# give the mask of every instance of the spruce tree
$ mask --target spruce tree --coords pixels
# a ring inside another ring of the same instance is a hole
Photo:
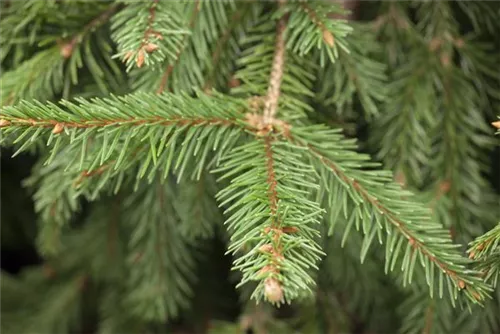
[[[499,153],[495,127],[500,129],[500,2],[429,1],[395,2],[184,0],[130,1],[30,0],[1,2],[1,139],[4,160],[36,159],[21,187],[11,167],[2,172],[2,247],[35,244],[40,260],[16,273],[1,272],[1,328],[4,333],[397,333],[500,333],[500,209]],[[27,193],[31,198],[36,216],[31,214]]]

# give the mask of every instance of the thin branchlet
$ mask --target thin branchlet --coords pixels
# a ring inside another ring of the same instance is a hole
[[[268,189],[267,193],[271,217],[271,227],[268,232],[268,233],[272,231],[274,235],[274,239],[271,244],[270,251],[272,258],[271,263],[264,269],[278,275],[279,271],[278,263],[283,259],[281,242],[281,238],[283,231],[281,227],[281,223],[277,215],[278,207],[278,197],[277,186],[278,182],[276,178],[272,145],[273,137],[269,135],[264,138],[264,143],[266,160],[266,166],[267,176],[266,181],[268,185]],[[283,290],[280,282],[276,279],[272,278],[268,278],[265,282],[265,294],[268,299],[273,302],[280,302],[283,298]]]
[[[162,94],[165,89],[167,85],[170,76],[178,62],[182,54],[187,48],[188,42],[189,37],[187,35],[184,40],[183,46],[180,48],[176,54],[174,63],[167,66],[163,74],[158,88],[156,92],[158,94]],[[189,28],[192,29],[196,22],[196,19],[200,11],[201,7],[201,0],[196,0],[189,24]]]
[[[287,18],[284,16],[277,22],[276,35],[275,50],[272,67],[264,109],[264,122],[267,124],[271,124],[277,112],[281,83],[283,78],[285,59],[285,51],[286,51],[284,34],[286,27]],[[280,2],[282,5],[283,1]]]
[[[211,59],[211,71],[208,78],[205,83],[203,89],[206,93],[211,90],[215,80],[216,73],[215,71],[217,63],[219,62],[224,48],[228,43],[231,39],[234,27],[238,24],[244,13],[244,9],[239,9],[233,13],[230,19],[230,24],[219,38],[216,43],[216,47],[212,54]]]
[[[83,27],[82,31],[75,35],[68,41],[64,43],[60,43],[61,55],[65,58],[69,58],[71,55],[75,47],[82,42],[86,35],[91,32],[98,27],[106,23],[112,16],[115,12],[122,8],[122,4],[116,4],[111,6]]]

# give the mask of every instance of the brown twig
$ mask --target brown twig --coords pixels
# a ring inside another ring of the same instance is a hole
[[[119,212],[119,204],[118,200],[114,200],[112,204],[111,213],[111,217],[108,224],[107,235],[107,245],[108,255],[110,260],[114,259],[117,249],[118,228]]]
[[[48,128],[53,127],[55,132],[60,133],[63,128],[93,128],[114,126],[123,125],[131,125],[135,126],[147,124],[168,126],[173,125],[208,125],[239,126],[236,119],[220,118],[209,118],[205,119],[201,118],[197,119],[194,118],[186,119],[178,117],[167,120],[160,117],[155,117],[147,119],[126,119],[104,120],[95,120],[81,123],[73,122],[60,122],[56,120],[40,120],[16,118],[9,118],[7,119],[1,119],[2,128],[7,127],[20,126],[43,127]]]
[[[264,140],[265,145],[265,149],[267,161],[266,163],[267,167],[267,182],[269,186],[268,193],[268,198],[272,217],[275,217],[277,212],[277,207],[278,197],[276,189],[277,183],[276,177],[274,169],[274,164],[272,148],[272,139],[270,136],[266,136]],[[273,218],[272,227],[277,227],[277,220]]]
[[[432,300],[425,313],[425,325],[423,330],[423,334],[427,334],[431,333],[432,326],[433,320],[433,306],[434,302]]]
[[[268,190],[267,193],[271,217],[271,227],[266,229],[265,234],[273,233],[273,242],[263,246],[267,246],[267,248],[261,247],[261,251],[270,253],[272,258],[271,263],[263,267],[262,270],[273,274],[279,274],[279,264],[283,259],[281,243],[281,236],[283,233],[280,222],[279,222],[277,217],[278,203],[277,182],[274,164],[274,160],[272,148],[272,143],[273,139],[272,135],[267,135],[264,139],[264,144],[266,159],[266,166]],[[264,281],[266,297],[273,302],[280,302],[283,298],[283,292],[281,284],[276,278],[270,276]]]
[[[156,10],[157,6],[159,0],[154,0],[153,3],[150,8],[149,11],[148,23],[147,28],[144,33],[143,40],[141,44],[141,48],[147,44],[149,43],[149,39],[150,35],[154,35],[158,37],[161,36],[158,32],[154,31],[152,27],[154,23],[156,14]]]
[[[272,67],[268,88],[266,100],[264,106],[264,122],[267,124],[271,124],[277,112],[279,98],[284,69],[285,55],[285,42],[284,35],[287,19],[286,17],[282,17],[278,22],[276,32],[276,37],[275,50]]]

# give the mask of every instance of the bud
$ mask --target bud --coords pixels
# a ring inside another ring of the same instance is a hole
[[[400,171],[396,173],[395,177],[395,181],[401,185],[403,188],[406,184],[406,178],[404,173]]]
[[[443,53],[440,58],[441,62],[441,63],[445,68],[449,67],[451,63],[451,59],[449,54],[445,53]]]
[[[259,270],[257,274],[262,277],[264,275],[267,273],[275,273],[277,272],[276,268],[272,265],[266,265]]]
[[[458,283],[458,287],[459,285],[460,289],[464,289],[465,287],[465,282],[463,280],[459,280]]]
[[[47,278],[51,278],[55,277],[56,273],[56,272],[53,267],[47,264],[44,264],[42,268],[44,276]]]
[[[151,53],[158,49],[159,48],[158,45],[152,43],[148,43],[144,48],[146,52]]]
[[[136,59],[136,61],[137,67],[141,68],[144,63],[144,51],[142,50],[141,49],[138,53],[138,55]]]
[[[450,181],[446,180],[439,184],[439,190],[443,195],[443,193],[447,193],[450,189],[451,188],[451,184]]]
[[[234,88],[240,86],[241,84],[240,80],[234,77],[233,77],[230,79],[228,84],[230,88]]]
[[[492,122],[491,124],[498,129],[500,129],[500,121],[494,121],[496,122]]]
[[[324,31],[323,29],[323,39],[325,43],[331,47],[335,46],[334,45],[334,37],[330,31],[325,29]]]
[[[59,123],[57,123],[54,127],[52,131],[53,134],[57,134],[61,133],[64,129],[64,128],[63,124]]]
[[[474,259],[475,257],[475,253],[473,250],[469,255],[469,259]]]
[[[259,251],[267,253],[272,251],[273,249],[272,245],[270,244],[264,244],[266,245],[262,245],[259,249]]]
[[[283,233],[294,233],[298,232],[298,228],[294,226],[290,226],[282,228]]]
[[[465,43],[463,39],[459,38],[460,39],[457,39],[454,41],[455,45],[457,48],[461,48],[463,47]]]
[[[429,50],[432,51],[436,51],[440,46],[442,42],[441,39],[437,38],[434,38],[430,41],[429,46]]]
[[[240,327],[244,332],[248,330],[247,329],[251,328],[253,320],[251,316],[249,315],[245,315],[241,317],[240,322]]]
[[[283,299],[283,291],[281,286],[279,282],[274,278],[267,278],[264,283],[264,293],[266,298],[272,303],[277,303],[282,301]]]
[[[0,128],[2,127],[6,127],[10,125],[11,123],[11,122],[5,119],[0,119]]]
[[[71,57],[73,49],[73,43],[69,42],[62,45],[60,49],[60,54],[66,59]]]

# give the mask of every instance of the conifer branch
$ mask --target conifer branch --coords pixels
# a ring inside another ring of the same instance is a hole
[[[172,61],[175,54],[179,50],[182,45],[182,41],[189,32],[184,29],[183,23],[178,12],[178,7],[169,2],[155,0],[144,2],[134,2],[128,3],[127,7],[119,13],[113,18],[112,31],[112,36],[118,45],[118,55],[127,65],[127,71],[131,70],[135,64],[139,68],[156,64],[166,61]]]
[[[69,112],[54,104],[46,106],[39,103],[22,102],[16,106],[7,106],[2,109],[2,117],[0,121],[0,127],[6,130],[18,128],[52,128],[52,134],[58,134],[67,129],[80,129],[127,126],[159,125],[164,126],[178,125],[183,126],[188,125],[192,126],[203,125],[240,126],[245,126],[234,113],[234,117],[199,117],[192,115],[185,117],[180,114],[171,114],[167,117],[158,115],[153,111],[142,108],[137,115],[127,112],[122,112],[122,117],[115,117],[121,113],[115,113],[111,110],[100,110],[107,103],[120,107],[122,102],[138,103],[138,98],[153,98],[148,94],[136,94],[126,97],[93,101],[95,105],[83,99],[76,100],[86,109],[84,113],[79,113],[77,105],[67,101],[61,101],[61,105],[76,113]],[[164,97],[157,99],[157,102],[178,103],[184,103],[182,98],[173,98]]]
[[[275,50],[269,82],[266,100],[264,107],[264,122],[267,124],[271,124],[277,112],[281,84],[283,77],[285,58],[285,45],[284,34],[286,27],[286,17],[282,17],[277,23],[276,32]]]
[[[112,16],[117,11],[122,8],[122,4],[113,4],[99,15],[83,27],[82,31],[72,37],[72,38],[65,42],[60,42],[61,54],[64,58],[70,58],[72,54],[75,47],[83,41],[86,35],[93,31],[107,22]]]
[[[319,59],[320,66],[324,67],[327,57],[333,64],[338,57],[340,49],[348,52],[347,43],[345,37],[351,32],[352,28],[347,25],[345,19],[340,19],[346,12],[344,8],[339,4],[332,1],[311,1],[306,3],[301,1],[299,2],[291,2],[285,6],[281,14],[285,13],[289,14],[289,24],[287,28],[287,40],[286,47],[302,57],[308,54],[314,49],[318,49],[320,58]]]
[[[454,294],[450,289],[450,296],[454,301],[457,290],[464,290],[472,302],[482,302],[488,290],[476,273],[467,269],[464,265],[468,262],[456,252],[452,253],[443,250],[443,246],[447,244],[449,249],[454,248],[448,235],[442,233],[440,225],[434,225],[429,219],[429,213],[421,206],[392,196],[393,190],[383,190],[383,178],[371,173],[352,169],[353,162],[360,166],[365,165],[361,162],[366,158],[351,156],[352,161],[348,163],[350,154],[345,155],[339,152],[334,155],[328,153],[326,142],[338,147],[335,141],[339,140],[333,132],[317,128],[305,130],[294,127],[285,138],[290,142],[306,149],[322,165],[335,175],[335,179],[339,181],[346,190],[345,196],[350,196],[357,206],[362,205],[368,205],[378,225],[382,229],[382,220],[391,225],[409,242],[403,262],[406,280],[411,278],[411,270],[407,261],[416,261],[416,253],[426,258],[425,262],[435,266],[440,273],[444,274],[457,289]],[[357,213],[357,208],[351,215],[350,220],[358,225],[358,220],[370,219],[369,216],[365,216],[362,209]],[[364,232],[370,232],[373,239],[376,227],[371,228],[363,226]],[[426,237],[425,228],[434,229],[433,236]],[[386,254],[392,258],[393,267],[397,255],[393,254]],[[422,262],[426,272],[433,270]],[[335,155],[341,162],[337,163],[333,160]],[[428,283],[431,287],[433,285],[427,274]],[[315,142],[316,138],[322,138],[320,142]],[[323,185],[333,191],[332,186]],[[393,189],[402,191],[398,186]],[[396,240],[392,239],[393,245]]]
[[[318,15],[307,3],[301,2],[300,5],[302,8],[310,18],[312,22],[316,25],[321,32],[321,33],[323,40],[328,46],[333,47],[335,42],[335,39],[333,35],[326,27],[321,18],[318,17]]]
[[[469,250],[468,248],[469,258],[475,260],[476,268],[482,272],[482,275],[486,281],[491,281],[494,287],[497,286],[500,275],[500,223],[498,225],[483,235],[478,237],[469,244]]]
[[[127,278],[128,292],[126,298],[126,303],[131,309],[133,314],[149,320],[163,321],[177,317],[180,310],[189,304],[189,298],[192,293],[189,283],[194,281],[193,270],[194,264],[189,244],[180,236],[180,230],[176,228],[179,223],[173,208],[171,201],[167,201],[169,187],[158,179],[154,186],[144,185],[130,195],[126,200],[128,210],[124,213],[124,221],[132,230],[128,246],[128,268],[129,274]]]
[[[334,162],[327,158],[319,151],[311,146],[308,146],[309,150],[320,159],[323,164],[324,164],[340,178],[344,182],[361,195],[361,197],[381,212],[381,214],[385,215],[392,224],[397,227],[400,231],[407,239],[410,245],[415,249],[421,252],[442,270],[454,280],[458,287],[460,278],[454,270],[450,270],[447,264],[438,259],[435,258],[422,241],[418,240],[403,222],[397,218],[395,213],[381,203],[379,201],[376,196],[371,194],[355,179],[348,177]],[[293,137],[289,137],[292,142],[296,142]]]
[[[182,54],[187,47],[189,38],[190,37],[186,36],[181,47],[177,52],[175,56],[174,62],[168,65],[165,70],[161,78],[159,86],[157,90],[157,94],[161,94],[165,89],[167,85],[169,76],[170,76],[174,69],[174,68],[179,61]],[[195,24],[197,16],[200,11],[202,3],[202,0],[195,0],[194,5],[193,13],[191,14],[191,18],[188,26],[191,30]]]
[[[316,188],[310,170],[298,160],[299,156],[293,152],[296,147],[278,140],[271,132],[263,137],[259,136],[247,144],[237,147],[224,158],[222,166],[216,171],[222,173],[221,179],[231,178],[231,183],[217,194],[221,206],[229,206],[224,213],[230,214],[226,222],[231,233],[231,243],[228,251],[240,255],[234,262],[234,268],[242,270],[243,278],[238,287],[250,281],[257,281],[258,285],[252,296],[258,300],[263,298],[273,303],[278,304],[289,301],[309,292],[313,282],[309,273],[311,268],[317,269],[316,264],[321,253],[315,241],[318,232],[311,225],[318,224],[322,211],[318,204],[306,197],[309,190]],[[235,177],[235,170],[242,173]]]
[[[141,44],[141,48],[149,44],[150,42],[150,35],[154,35],[158,36],[158,32],[156,32],[153,28],[153,24],[155,21],[156,17],[156,13],[157,7],[159,0],[153,0],[153,2],[150,8],[149,9],[149,13],[147,27],[145,31],[144,30],[143,40]]]
[[[7,72],[2,76],[0,98],[2,105],[10,105],[22,99],[33,99],[45,101],[62,92],[64,97],[68,96],[70,86],[76,84],[78,80],[78,69],[82,67],[82,62],[80,48],[88,42],[93,32],[106,23],[117,10],[122,7],[118,3],[110,6],[82,27],[80,31],[67,40],[62,40],[58,34],[52,38],[58,41],[56,45],[40,51],[13,70]],[[93,53],[88,50],[85,54],[85,62],[96,82],[107,93],[107,89],[102,82],[102,76],[109,73],[109,69],[113,69],[114,64],[109,63],[105,64],[96,60],[97,52]],[[106,85],[112,85],[116,83],[116,78],[109,75],[105,78],[109,80]],[[100,53],[100,59],[107,58],[108,54]],[[79,52],[74,52],[77,47]]]
[[[229,20],[229,25],[218,39],[216,42],[215,50],[212,53],[210,61],[211,65],[209,68],[209,73],[208,77],[205,82],[203,89],[204,92],[210,91],[213,87],[216,78],[217,72],[216,73],[217,66],[223,54],[224,49],[233,37],[234,30],[237,25],[241,24],[240,20],[244,17],[245,13],[248,12],[248,8],[244,7],[243,8],[239,8],[234,12]]]
[[[276,18],[271,15],[264,15],[249,31],[241,43],[245,48],[238,64],[240,68],[233,77],[242,83],[231,89],[232,93],[257,99],[264,97],[264,105],[256,104],[255,113],[265,109],[265,103],[268,99],[268,95],[270,87],[270,80],[276,53],[277,31]],[[305,101],[315,95],[312,91],[314,75],[310,69],[315,69],[314,64],[307,60],[285,50],[286,68],[282,72],[278,99],[280,118],[288,121],[306,116],[306,112],[312,112],[313,108]],[[262,41],[260,44],[254,45],[256,40]],[[281,18],[286,18],[286,14]]]
[[[193,169],[196,179],[200,176],[207,161],[210,152],[217,149],[214,163],[228,150],[247,129],[242,113],[247,107],[243,101],[215,94],[208,96],[201,94],[196,98],[180,95],[132,94],[124,97],[89,101],[84,99],[77,99],[78,104],[65,101],[61,102],[65,109],[52,103],[46,106],[36,103],[23,102],[18,105],[3,108],[1,122],[4,142],[14,143],[23,142],[16,154],[26,150],[48,134],[48,142],[52,149],[47,163],[52,161],[65,143],[71,147],[71,155],[80,156],[79,172],[84,171],[86,176],[100,172],[108,178],[121,173],[132,164],[141,165],[138,177],[142,178],[149,169],[148,178],[152,178],[157,169],[163,170],[164,177],[168,176],[171,167],[178,171],[180,178],[194,157],[197,161]],[[103,131],[112,128],[116,131]]]

